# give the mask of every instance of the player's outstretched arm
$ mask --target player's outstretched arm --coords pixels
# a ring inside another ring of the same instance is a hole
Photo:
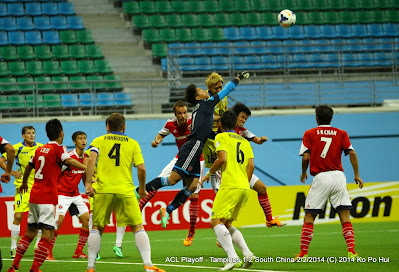
[[[262,137],[255,136],[252,141],[253,142],[259,145],[260,145],[267,141],[269,139],[265,136],[260,136]]]
[[[19,189],[22,194],[26,193],[28,190],[28,179],[33,168],[31,164],[28,164],[25,169],[23,177],[23,181],[22,184]]]
[[[140,196],[140,198],[145,198],[148,194],[145,188],[146,172],[145,164],[143,163],[138,165],[137,166],[137,172],[139,183],[139,190],[138,192]]]
[[[163,136],[159,134],[158,133],[153,141],[152,140],[151,146],[154,148],[158,147],[159,145],[162,141],[164,137],[165,136]]]
[[[300,180],[302,183],[306,183],[305,182],[308,177],[307,173],[307,169],[309,165],[310,157],[309,153],[304,153],[302,159],[302,172],[300,176]]]
[[[7,154],[7,165],[5,171],[6,172],[1,175],[1,181],[5,183],[7,183],[10,181],[11,177],[12,167],[14,162],[15,156],[15,152],[14,148],[11,144],[7,143],[4,148]]]
[[[350,161],[352,165],[354,172],[354,179],[357,185],[358,183],[359,187],[359,188],[363,188],[364,183],[360,177],[359,174],[358,165],[358,161],[356,153],[354,150],[349,151]]]
[[[83,164],[76,160],[72,158],[67,158],[66,160],[65,158],[65,163],[70,166],[71,166],[81,169],[86,170],[87,166]]]

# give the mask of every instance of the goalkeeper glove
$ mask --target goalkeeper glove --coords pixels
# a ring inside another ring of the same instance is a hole
[[[237,75],[238,78],[240,78],[240,80],[244,78],[247,78],[251,75],[246,71],[244,71]]]

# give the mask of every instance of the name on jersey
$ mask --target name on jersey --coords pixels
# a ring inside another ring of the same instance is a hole
[[[127,137],[116,135],[106,135],[105,137],[104,135],[104,140],[122,141],[128,142],[129,139]]]
[[[43,153],[48,153],[50,150],[50,148],[42,148],[40,152]]]
[[[338,131],[332,130],[317,130],[317,135],[323,135],[336,136],[337,132]]]
[[[71,170],[72,174],[82,174],[86,171],[84,170],[72,170],[72,172]]]
[[[242,140],[242,137],[240,135],[236,134],[229,134],[231,133],[228,134],[230,138],[234,138],[240,140]]]

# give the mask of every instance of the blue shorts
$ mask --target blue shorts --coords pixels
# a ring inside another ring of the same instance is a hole
[[[178,160],[174,166],[173,171],[177,172],[182,178],[191,177],[200,177],[200,171],[201,169],[200,164],[200,160],[202,152],[204,145],[201,141],[195,139],[191,139],[182,146],[178,155]]]

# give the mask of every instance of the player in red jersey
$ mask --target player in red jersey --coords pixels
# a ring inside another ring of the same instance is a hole
[[[0,136],[0,154],[6,152],[8,158],[6,167],[5,171],[1,176],[1,182],[7,183],[10,181],[11,177],[12,167],[14,162],[15,156],[15,151],[12,145],[6,140]],[[0,184],[0,193],[2,192],[1,183]]]
[[[302,172],[300,176],[300,182],[305,183],[307,177],[307,169],[310,163],[310,174],[314,176],[312,183],[307,195],[305,203],[305,215],[304,222],[301,234],[301,253],[296,257],[307,257],[309,244],[313,236],[313,225],[317,214],[321,213],[325,207],[327,200],[329,200],[334,209],[338,212],[342,226],[344,236],[348,249],[348,257],[353,258],[359,255],[354,250],[355,241],[353,228],[350,219],[350,210],[352,206],[348,191],[346,185],[346,178],[343,172],[341,161],[342,152],[349,156],[354,172],[354,179],[359,188],[363,188],[363,182],[359,175],[357,155],[352,146],[346,131],[336,128],[330,126],[333,115],[333,109],[326,105],[316,106],[316,121],[319,126],[306,131],[303,137],[303,141],[299,155],[303,156],[302,161]]]
[[[84,202],[79,192],[78,186],[81,180],[85,180],[84,170],[79,169],[75,167],[71,167],[63,166],[63,172],[58,187],[58,198],[57,213],[58,215],[57,228],[54,232],[54,236],[50,250],[47,259],[50,260],[54,260],[52,252],[53,246],[66,214],[71,207],[76,210],[75,214],[71,214],[71,216],[76,215],[82,223],[82,226],[79,233],[79,239],[77,247],[73,256],[73,258],[87,259],[87,255],[83,253],[83,248],[86,244],[89,233],[89,211],[87,206]],[[75,144],[75,149],[69,152],[70,157],[86,165],[88,156],[84,151],[87,144],[87,135],[82,131],[78,131],[72,134],[73,143]]]
[[[33,239],[37,235],[38,229],[42,229],[42,237],[35,250],[34,260],[30,271],[37,272],[46,258],[54,235],[54,229],[56,224],[55,215],[55,211],[58,200],[58,185],[61,175],[61,168],[64,162],[73,168],[86,169],[86,166],[76,160],[72,159],[67,152],[66,147],[61,145],[63,141],[64,135],[62,125],[58,119],[52,119],[46,123],[46,132],[50,141],[45,145],[38,148],[26,168],[23,177],[23,182],[20,188],[21,192],[25,193],[28,189],[28,178],[33,168],[35,169],[35,180],[31,191],[29,215],[28,216],[28,228],[25,234],[20,240],[17,247],[17,251],[12,265],[8,270],[8,272],[18,271],[20,262]]]
[[[177,101],[173,106],[175,118],[169,119],[165,124],[163,128],[159,131],[151,145],[154,148],[158,147],[159,145],[167,135],[172,134],[175,138],[175,139],[179,152],[182,145],[187,141],[191,131],[191,123],[192,121],[191,116],[188,116],[188,108],[186,103],[182,101]],[[200,185],[195,192],[190,197],[190,204],[189,208],[190,220],[190,227],[189,232],[183,243],[186,246],[190,246],[193,242],[199,209],[198,194],[200,190]],[[171,173],[174,166],[178,158],[178,154],[162,171],[158,177],[168,177]],[[141,211],[149,200],[155,196],[157,190],[147,192],[148,196],[140,200],[139,204]],[[201,163],[201,179],[203,175],[204,161],[202,154],[200,159]]]

